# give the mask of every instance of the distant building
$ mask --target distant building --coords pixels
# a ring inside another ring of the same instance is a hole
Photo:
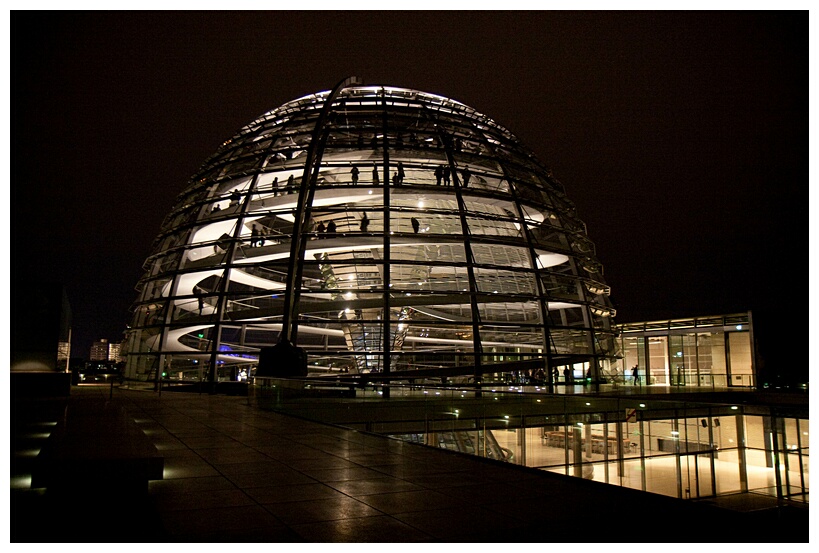
[[[100,339],[92,344],[89,356],[89,361],[109,361],[116,362],[125,361],[122,358],[122,342],[110,342],[106,339]]]
[[[110,343],[109,347],[107,360],[117,362],[121,360],[122,343]]]
[[[105,361],[109,359],[109,347],[110,345],[107,339],[101,339],[94,342],[91,347],[89,357],[90,361]]]

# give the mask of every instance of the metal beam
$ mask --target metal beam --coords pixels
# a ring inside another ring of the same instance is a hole
[[[313,131],[305,162],[293,227],[285,293],[282,326],[279,342],[285,341],[295,345],[298,331],[298,304],[300,295],[303,271],[303,258],[306,244],[305,235],[310,224],[310,210],[315,189],[315,183],[323,150],[321,146],[325,123],[334,101],[343,89],[353,85],[359,85],[363,82],[357,77],[348,77],[337,84],[326,98]]]

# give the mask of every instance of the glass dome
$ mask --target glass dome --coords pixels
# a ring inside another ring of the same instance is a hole
[[[257,118],[223,143],[193,176],[164,221],[144,267],[128,333],[128,377],[153,381],[163,373],[170,379],[205,381],[234,380],[253,374],[263,350],[284,341],[306,351],[310,373],[387,373],[394,378],[436,376],[477,383],[524,375],[548,380],[566,365],[594,379],[603,379],[616,360],[612,307],[594,247],[562,185],[540,161],[506,129],[484,115],[456,101],[420,91],[382,86],[362,86],[352,77],[333,89],[294,100]]]

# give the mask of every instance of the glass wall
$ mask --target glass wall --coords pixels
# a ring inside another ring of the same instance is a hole
[[[780,425],[782,432],[775,437],[764,417],[748,415],[737,416],[676,418],[626,423],[604,423],[560,425],[492,431],[500,447],[509,450],[508,461],[555,472],[685,499],[706,497],[748,491],[806,501],[809,487],[808,419],[782,418]],[[747,449],[741,446],[747,440]]]
[[[666,386],[727,387],[755,387],[757,383],[752,343],[753,333],[750,313],[715,317],[636,323],[618,325],[623,361],[616,366],[624,372],[615,371],[611,378],[614,382],[633,383],[633,368],[637,366],[641,384]]]

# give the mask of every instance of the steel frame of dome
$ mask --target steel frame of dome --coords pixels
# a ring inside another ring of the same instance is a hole
[[[506,128],[458,101],[420,91],[383,86],[364,86],[353,76],[326,91],[296,99],[260,116],[224,143],[197,171],[164,221],[140,279],[127,338],[127,377],[149,380],[159,379],[160,369],[171,378],[219,381],[258,364],[260,350],[284,340],[308,352],[311,372],[336,371],[419,376],[436,373],[480,382],[510,371],[543,368],[549,381],[556,366],[586,361],[595,381],[611,368],[617,357],[611,302],[594,247],[561,183]]]

